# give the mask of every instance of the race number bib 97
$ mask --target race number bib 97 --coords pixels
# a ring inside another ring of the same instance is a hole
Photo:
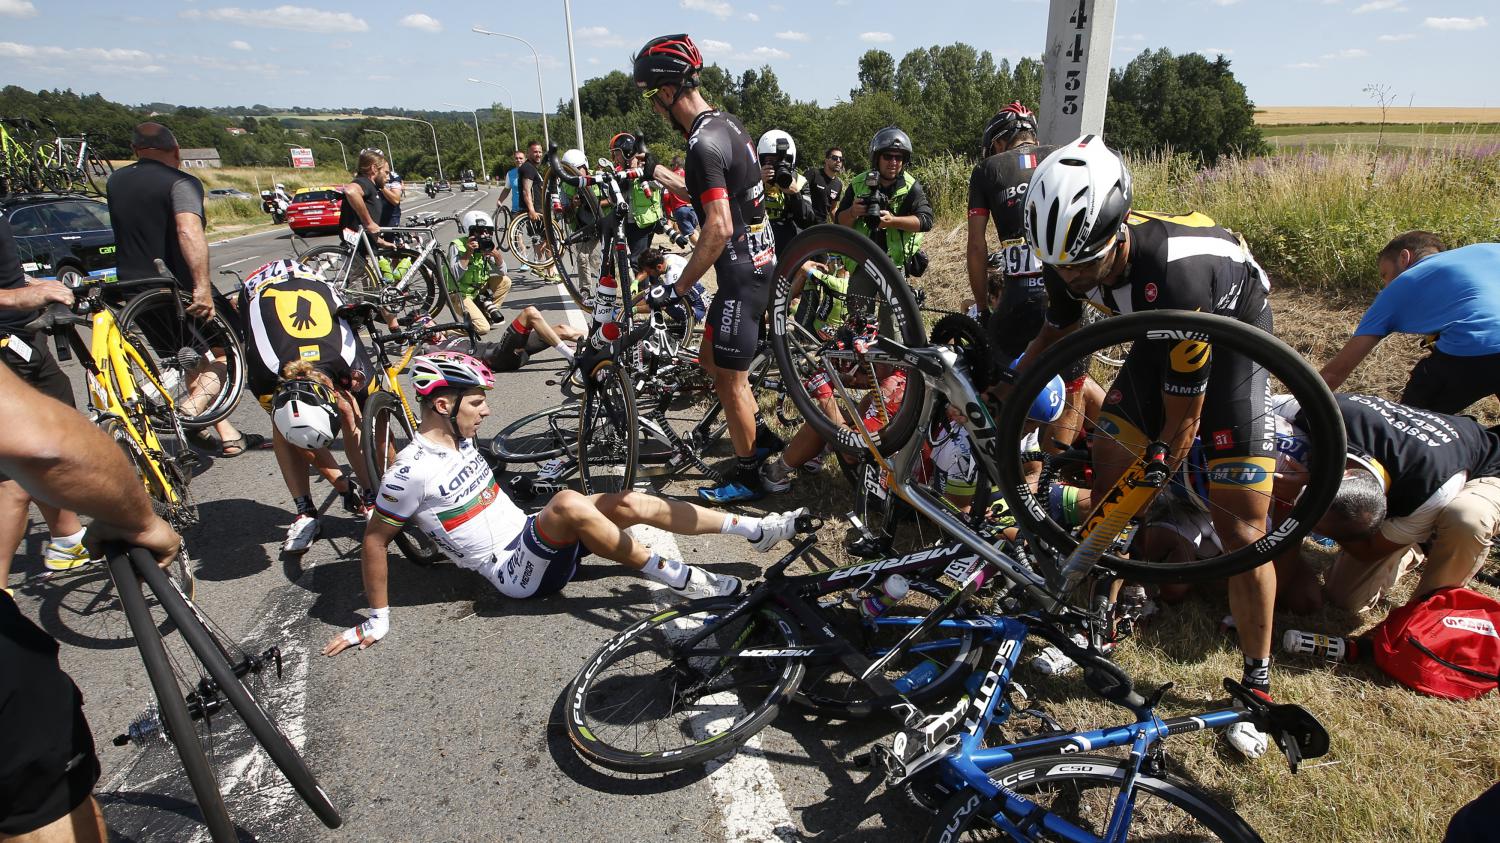
[[[747,226],[747,247],[755,269],[762,269],[774,263],[776,258],[774,235],[769,225],[765,223]]]
[[[1040,273],[1043,269],[1034,255],[1028,242],[1023,237],[1002,241],[1000,248],[1003,270],[1007,276],[1013,276]]]

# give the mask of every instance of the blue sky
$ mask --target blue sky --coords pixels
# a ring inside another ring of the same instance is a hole
[[[474,25],[523,36],[540,51],[546,99],[550,106],[570,90],[562,0],[424,3],[408,0],[143,0],[131,3],[84,0],[0,0],[0,83],[93,92],[127,103],[163,101],[194,105],[379,106],[441,109],[446,101],[479,108],[510,95],[464,81],[470,76],[503,82],[526,111],[537,108],[536,74],[530,52],[517,42],[470,33]],[[1500,107],[1499,3],[1450,0],[1120,0],[1111,61],[1119,67],[1146,47],[1225,54],[1258,105],[1373,105],[1362,87],[1386,84],[1399,105]],[[961,41],[1011,60],[1040,53],[1048,9],[1044,0],[780,0],[642,0],[633,3],[575,0],[572,10],[580,80],[627,67],[631,52],[650,35],[686,30],[711,59],[734,71],[769,63],[790,95],[830,104],[854,87],[858,55],[874,46],[900,57],[909,49]]]

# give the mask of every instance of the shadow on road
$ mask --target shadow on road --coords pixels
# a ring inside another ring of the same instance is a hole
[[[549,716],[546,734],[547,749],[559,771],[577,784],[598,792],[613,795],[648,795],[678,790],[707,777],[707,770],[702,767],[659,775],[633,775],[615,773],[592,766],[575,752],[565,730],[563,711],[568,691],[566,686],[556,700]]]

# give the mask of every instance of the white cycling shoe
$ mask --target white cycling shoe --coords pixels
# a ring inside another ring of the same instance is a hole
[[[1225,737],[1229,744],[1244,757],[1251,759],[1258,758],[1265,753],[1269,745],[1269,737],[1253,724],[1247,721],[1241,721],[1230,726],[1225,732]]]
[[[731,575],[715,574],[695,566],[689,566],[688,577],[682,588],[667,588],[668,592],[684,600],[692,600],[710,597],[724,597],[736,595],[742,589],[742,581],[737,577]]]
[[[806,507],[790,511],[766,515],[761,520],[761,538],[751,541],[752,548],[758,552],[766,552],[782,541],[795,535],[797,531],[796,523],[798,518],[806,513]]]
[[[316,516],[303,514],[299,514],[288,530],[287,536],[283,544],[283,551],[290,553],[300,553],[306,551],[317,537],[320,531],[320,519]]]

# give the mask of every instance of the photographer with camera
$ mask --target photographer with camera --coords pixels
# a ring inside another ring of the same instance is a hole
[[[763,134],[756,145],[765,192],[766,213],[772,229],[778,251],[782,251],[801,230],[818,222],[813,210],[810,185],[796,170],[796,146],[790,135],[782,130],[774,129]]]
[[[650,246],[653,237],[660,227],[663,219],[662,196],[666,192],[661,183],[649,178],[631,179],[627,195],[629,206],[624,225],[631,269],[638,271],[641,257]],[[615,166],[622,169],[646,165],[645,145],[641,137],[623,131],[610,139],[610,152]]]
[[[489,214],[481,211],[468,211],[462,217],[461,226],[465,234],[450,242],[449,255],[453,271],[457,277],[462,309],[472,321],[475,329],[481,335],[488,333],[492,326],[505,320],[500,307],[512,287],[503,255],[497,246],[494,223]]]
[[[920,249],[923,233],[932,229],[934,212],[920,182],[905,169],[910,159],[912,146],[907,133],[892,125],[877,132],[870,145],[870,170],[852,179],[840,202],[835,220],[838,224],[851,227],[868,237],[885,250],[904,277],[920,277],[927,269],[927,257]],[[873,291],[851,290],[853,295],[873,295]]]

